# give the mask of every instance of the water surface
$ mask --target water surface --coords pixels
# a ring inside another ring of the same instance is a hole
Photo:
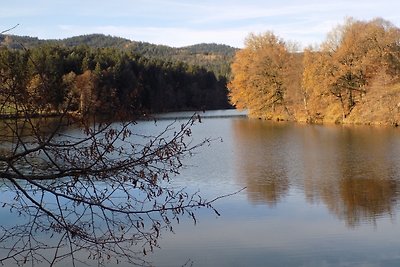
[[[199,142],[207,138],[215,139],[211,144],[201,147],[193,157],[185,159],[185,166],[180,175],[172,179],[175,186],[183,187],[192,192],[199,190],[201,195],[210,199],[246,188],[238,194],[218,200],[215,205],[220,213],[220,217],[210,210],[199,210],[197,216],[198,223],[194,225],[191,219],[183,219],[180,224],[174,226],[175,233],[163,233],[159,243],[162,248],[145,257],[156,266],[379,266],[400,266],[400,229],[399,206],[400,178],[400,129],[353,126],[325,126],[277,123],[246,119],[243,113],[237,114],[233,110],[201,113],[202,121],[193,127],[193,142]],[[164,114],[156,121],[142,121],[133,127],[135,134],[154,134],[174,121],[179,125],[194,113],[182,113]],[[0,222],[3,226],[12,225],[7,209],[0,212]],[[5,201],[9,195],[2,191],[0,200]]]
[[[190,166],[174,182],[194,190],[198,189],[208,198],[229,193],[247,187],[244,191],[218,202],[216,206],[223,216],[219,217],[208,211],[200,211],[199,222],[195,227],[189,219],[175,227],[176,234],[165,234],[160,243],[162,248],[151,257],[156,266],[177,266],[186,263],[196,266],[400,266],[400,225],[399,214],[400,164],[400,133],[399,129],[352,126],[324,126],[266,122],[235,117],[205,118],[202,123],[194,128],[194,137],[222,137],[222,141],[217,141],[201,149],[201,153],[185,162]]]

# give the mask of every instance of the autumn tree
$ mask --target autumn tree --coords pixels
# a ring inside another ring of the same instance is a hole
[[[329,87],[328,81],[326,78],[326,73],[329,73],[329,69],[330,65],[328,65],[329,59],[327,54],[322,52],[315,48],[309,47],[304,50],[303,61],[304,69],[302,76],[301,86],[303,94],[303,101],[304,109],[306,112],[306,116],[305,121],[312,123],[321,123],[325,119],[330,118],[330,112],[333,112],[333,118],[337,115],[336,108],[331,104],[335,102],[335,98],[328,89]]]
[[[372,122],[377,120],[395,125],[399,125],[398,102],[398,89],[400,61],[399,29],[389,22],[379,18],[369,21],[357,21],[353,19],[346,20],[345,24],[338,26],[329,33],[326,41],[317,47],[306,48],[302,54],[295,49],[290,49],[291,45],[269,32],[259,35],[250,34],[245,42],[245,48],[237,52],[232,65],[232,78],[228,86],[231,103],[237,107],[249,109],[251,116],[270,119],[284,119],[316,123],[327,122]],[[378,115],[367,121],[362,119],[371,109],[380,110]],[[361,105],[351,119],[349,115],[354,114],[353,110]],[[378,108],[371,108],[379,104]],[[386,114],[390,113],[390,119]]]
[[[351,113],[354,108],[368,92],[372,81],[377,77],[378,73],[385,73],[394,76],[398,76],[399,62],[399,30],[389,22],[381,19],[375,19],[371,21],[357,21],[353,19],[348,19],[345,24],[337,27],[329,34],[327,39],[322,45],[319,53],[312,55],[308,53],[308,61],[305,66],[304,85],[306,91],[312,90],[313,85],[319,84],[325,87],[321,92],[323,94],[324,89],[339,100],[342,111],[342,121]],[[311,57],[318,58],[317,63],[310,59]]]
[[[250,34],[245,41],[245,48],[236,53],[232,66],[232,74],[233,78],[228,86],[230,99],[231,103],[237,107],[249,109],[250,113],[255,116],[262,116],[269,117],[276,113],[286,114],[286,110],[285,95],[287,91],[288,80],[287,79],[287,72],[290,65],[291,56],[286,46],[285,42],[270,32],[258,35]]]

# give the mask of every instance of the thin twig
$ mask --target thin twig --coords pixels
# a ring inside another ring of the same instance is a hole
[[[16,24],[16,25],[8,29],[1,31],[0,34],[3,34],[8,32],[18,27],[20,24]]]

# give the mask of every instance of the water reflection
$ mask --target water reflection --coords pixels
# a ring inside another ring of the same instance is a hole
[[[381,217],[392,217],[395,212],[399,196],[400,150],[400,133],[394,129],[380,129],[369,127],[313,126],[269,123],[258,121],[236,120],[232,127],[236,140],[236,156],[237,176],[241,183],[248,187],[248,198],[253,203],[265,203],[269,205],[276,205],[286,197],[293,190],[302,190],[306,199],[309,203],[324,203],[332,214],[345,221],[350,228],[366,222],[375,224],[377,219]]]
[[[238,157],[236,166],[238,166],[239,177],[243,178],[247,188],[249,200],[254,203],[265,202],[272,206],[281,200],[288,193],[289,187],[289,179],[285,161],[284,160],[287,149],[280,149],[286,145],[285,136],[285,131],[284,127],[278,127],[271,131],[269,125],[257,123],[257,121],[238,120],[233,124],[235,128],[233,132],[238,136],[234,139],[237,140],[238,151],[235,153]]]

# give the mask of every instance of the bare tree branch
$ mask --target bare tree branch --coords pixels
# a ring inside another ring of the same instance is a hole
[[[10,226],[0,226],[0,263],[14,262],[18,265],[54,265],[67,259],[73,266],[82,262],[94,262],[99,266],[124,261],[134,265],[151,265],[143,260],[143,256],[158,247],[158,240],[165,231],[173,231],[173,223],[183,216],[196,221],[195,211],[199,208],[207,208],[219,214],[211,205],[221,197],[210,200],[202,198],[198,192],[190,193],[181,188],[175,188],[171,183],[171,178],[180,173],[185,158],[191,156],[199,147],[212,141],[207,139],[194,143],[191,128],[201,120],[196,114],[184,123],[175,122],[151,132],[139,133],[137,122],[133,119],[116,122],[102,122],[95,116],[91,117],[77,116],[70,113],[70,101],[59,111],[57,117],[49,117],[41,111],[41,105],[35,105],[34,93],[26,91],[30,80],[16,68],[18,64],[5,63],[0,71],[0,111],[11,109],[13,114],[0,121],[0,183],[8,195],[0,205],[21,217],[18,224]],[[29,55],[20,64],[21,68],[29,62],[37,69],[37,65]],[[39,75],[40,82],[46,84],[44,75]],[[44,86],[47,91],[53,88]]]
[[[0,34],[3,34],[8,32],[11,31],[19,26],[19,24],[16,24],[16,25],[8,29],[1,31]]]

